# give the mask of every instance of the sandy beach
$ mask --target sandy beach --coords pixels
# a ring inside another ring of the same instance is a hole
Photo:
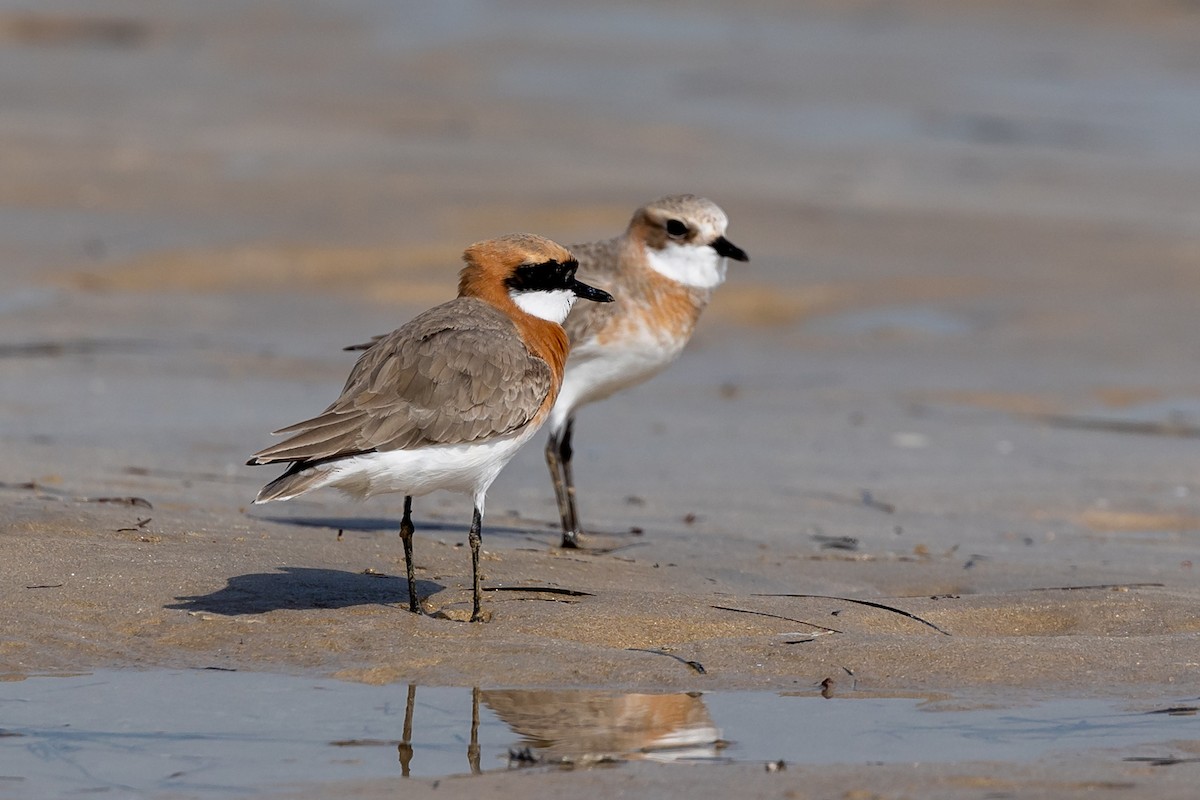
[[[1,674],[8,680],[102,669],[226,669],[386,685],[661,692],[774,691],[929,697],[1002,705],[1058,696],[1166,706],[1200,698],[1200,479],[1196,470],[1200,422],[1200,194],[1200,13],[1183,2],[1089,3],[914,2],[637,4],[609,10],[527,1],[505,9],[474,1],[419,11],[380,1],[293,4],[107,2],[0,9],[0,503]],[[683,358],[655,381],[579,413],[576,470],[588,549],[564,552],[539,435],[492,486],[484,529],[487,624],[470,625],[469,503],[442,493],[417,500],[415,555],[426,615],[407,613],[397,496],[355,504],[332,494],[252,508],[255,491],[277,471],[243,466],[274,429],[316,413],[334,398],[355,356],[342,350],[453,296],[461,249],[479,239],[523,229],[566,243],[616,236],[641,202],[685,190],[713,198],[730,216],[729,237],[752,256],[731,270]],[[408,796],[528,796],[998,797],[1194,797],[1196,763],[1152,766],[1093,752],[1012,767],[1001,760],[852,769],[834,764],[769,774],[759,765],[624,764],[614,768],[515,771],[405,782]],[[279,787],[285,797],[394,797],[395,780]],[[1171,745],[1175,755],[1200,755],[1194,732]]]

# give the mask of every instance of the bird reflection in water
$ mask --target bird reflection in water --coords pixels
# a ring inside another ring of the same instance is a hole
[[[483,702],[516,733],[525,738],[522,744],[540,755],[542,761],[565,763],[582,763],[613,759],[645,759],[668,761],[716,758],[722,745],[721,736],[698,693],[656,694],[630,694],[596,690],[491,690],[482,692]]]
[[[510,767],[537,764],[582,765],[632,759],[662,761],[715,760],[725,743],[698,693],[658,694],[630,694],[596,690],[482,690],[474,687],[467,759],[471,774],[480,774],[479,709],[481,701],[515,733],[523,738],[520,744],[510,750]],[[416,686],[409,684],[402,740],[397,747],[402,776],[409,777],[414,753],[412,733]]]

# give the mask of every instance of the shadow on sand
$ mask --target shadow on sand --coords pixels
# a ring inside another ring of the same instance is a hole
[[[230,578],[226,587],[206,595],[175,598],[181,602],[164,607],[170,609],[207,612],[225,615],[257,614],[284,609],[306,609],[339,608],[359,605],[378,604],[408,606],[407,582],[401,577],[350,572],[339,570],[296,567],[282,567],[278,572],[241,575]],[[443,589],[443,585],[430,581],[417,581],[419,596],[426,597]]]

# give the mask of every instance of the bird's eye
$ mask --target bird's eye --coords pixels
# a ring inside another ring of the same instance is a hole
[[[679,220],[673,219],[669,219],[666,225],[666,229],[669,235],[673,237],[681,237],[687,234],[688,230],[687,226]]]

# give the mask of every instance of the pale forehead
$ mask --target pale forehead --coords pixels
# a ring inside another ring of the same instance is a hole
[[[689,195],[671,195],[654,201],[645,207],[647,212],[659,218],[673,217],[718,235],[723,234],[728,224],[727,216],[721,208],[706,198]]]

